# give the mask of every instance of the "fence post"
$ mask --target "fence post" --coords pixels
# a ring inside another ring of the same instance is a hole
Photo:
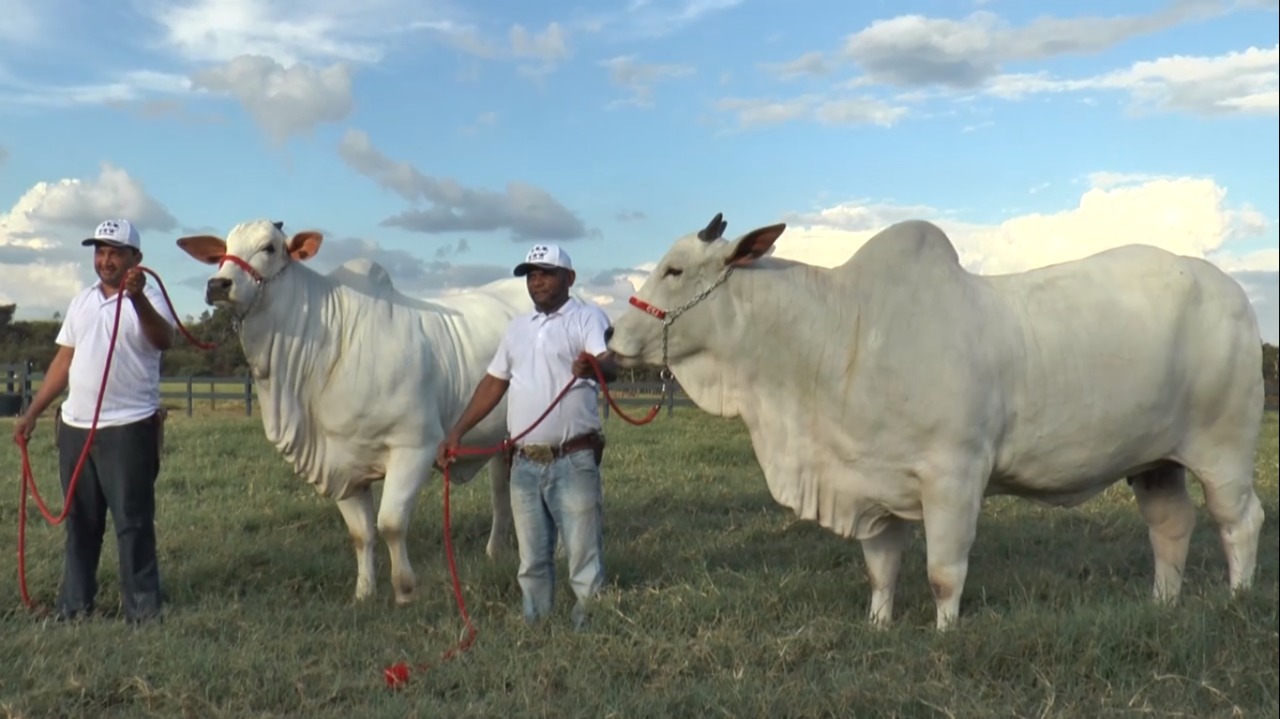
[[[667,414],[668,418],[672,417],[674,412],[674,400],[675,390],[671,383],[668,383],[665,389],[667,396],[666,398],[667,402]]]
[[[216,387],[214,379],[210,377],[210,409],[212,410],[216,409],[216,399],[214,396],[216,393]]]
[[[187,415],[189,418],[193,416],[193,375],[188,374],[186,389],[187,395],[186,400],[187,408]]]
[[[601,400],[603,404],[603,420],[606,421],[608,420],[610,412],[610,405],[608,401],[608,398],[602,395]]]
[[[246,373],[244,376],[244,390],[246,413],[247,418],[252,416],[252,385],[250,375]]]

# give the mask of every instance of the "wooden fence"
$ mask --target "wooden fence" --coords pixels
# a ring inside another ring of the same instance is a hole
[[[208,402],[211,408],[216,408],[219,402],[243,402],[245,416],[253,416],[255,394],[251,379],[247,375],[242,377],[161,377],[161,402],[172,408],[171,401],[176,400],[185,407],[187,416],[192,416],[196,402]],[[615,382],[609,386],[616,402],[630,410],[631,406],[646,409],[659,400],[664,406],[669,417],[677,406],[692,407],[693,403],[673,381],[664,395],[662,384],[657,382]],[[0,417],[15,417],[23,411],[34,394],[33,389],[44,376],[28,364],[0,364]],[[1266,410],[1276,411],[1279,406],[1276,383],[1268,380],[1266,384]],[[608,419],[611,409],[601,394],[600,403],[603,417]]]
[[[193,416],[197,403],[215,410],[220,404],[238,406],[242,403],[245,416],[253,416],[256,397],[251,379],[248,375],[241,377],[161,377],[160,382],[162,404],[175,410],[175,404],[185,408],[187,416]],[[693,403],[673,382],[664,393],[660,382],[614,382],[608,386],[616,402],[630,413],[632,407],[646,409],[661,401],[668,416],[672,415],[676,406],[693,407]],[[0,364],[0,416],[10,417],[19,415],[30,402],[43,377],[42,373],[35,372],[33,366],[20,364]],[[611,409],[601,393],[600,405],[603,418],[609,418]]]

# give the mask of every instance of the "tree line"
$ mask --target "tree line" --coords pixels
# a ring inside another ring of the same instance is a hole
[[[231,311],[219,308],[205,311],[197,317],[188,316],[182,320],[192,335],[202,342],[213,342],[217,347],[209,351],[199,349],[180,336],[172,348],[162,356],[162,376],[183,377],[187,376],[228,377],[242,376],[248,373],[248,366],[233,328]],[[43,372],[56,352],[55,338],[60,327],[59,320],[31,321],[13,321],[16,304],[0,305],[0,364],[34,361],[36,372]],[[1268,397],[1275,395],[1280,373],[1280,358],[1277,346],[1263,342],[1262,372],[1268,383]],[[630,382],[658,382],[658,368],[646,368],[623,370],[619,380]]]

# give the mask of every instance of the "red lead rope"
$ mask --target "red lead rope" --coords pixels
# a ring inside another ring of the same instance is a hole
[[[29,609],[36,608],[29,595],[25,569],[25,536],[28,492],[34,497],[38,508],[48,523],[54,526],[60,525],[69,513],[73,495],[96,432],[117,338],[123,302],[126,293],[122,289],[117,293],[115,311],[110,342],[91,427],[69,483],[62,511],[55,517],[49,509],[38,491],[30,463],[27,438],[21,435],[17,438],[21,453],[22,482],[19,511],[18,546],[18,567],[20,592],[23,603]],[[197,340],[177,318],[177,313],[162,281],[156,273],[148,268],[141,266],[137,269],[155,278],[168,307],[184,337],[196,347],[205,350],[213,349],[215,345]]]
[[[470,648],[474,642],[477,631],[467,611],[458,576],[451,539],[450,510],[450,469],[447,463],[443,469],[443,491],[444,535],[446,555],[456,602],[466,626],[466,635],[457,643],[441,655],[439,662],[444,663]],[[495,445],[480,448],[460,447],[449,452],[449,456],[485,456],[507,451],[517,442],[542,423],[545,419],[575,385],[579,378],[575,377],[570,380],[538,418],[519,434]],[[632,425],[644,425],[654,421],[661,408],[661,400],[653,406],[643,418],[637,419],[631,417],[620,408],[610,392],[597,358],[588,354],[588,359],[605,395],[606,400],[617,415]],[[406,685],[411,671],[411,666],[403,661],[385,668],[383,673],[387,686],[394,689]],[[430,669],[431,663],[420,663],[415,669],[420,672]]]
[[[30,493],[47,522],[54,526],[60,525],[68,515],[77,484],[96,432],[117,338],[125,292],[118,292],[110,342],[91,427],[69,483],[61,512],[54,517],[38,491],[30,462],[27,437],[19,435],[22,475],[20,500],[17,554],[20,592],[23,603],[29,610],[37,609],[28,592],[25,561],[27,498]],[[469,648],[474,642],[477,631],[467,611],[458,576],[452,543],[450,496],[450,470],[447,464],[443,469],[443,503],[445,548],[456,601],[468,632],[456,645],[442,654],[440,662],[448,661]],[[540,424],[563,399],[580,378],[575,377],[569,381],[543,413],[527,428],[517,435],[491,447],[461,447],[450,452],[450,456],[484,456],[506,451]],[[646,425],[656,418],[661,408],[661,399],[640,419],[633,418],[621,409],[610,392],[603,371],[595,357],[586,355],[603,390],[606,400],[618,416],[632,425]],[[177,317],[177,313],[162,280],[154,271],[140,265],[139,270],[154,277],[175,320],[180,331],[191,344],[202,350],[212,350],[216,345],[197,340]],[[386,668],[383,675],[389,687],[398,688],[408,682],[410,665],[402,662]],[[431,667],[421,663],[416,669],[423,671]]]

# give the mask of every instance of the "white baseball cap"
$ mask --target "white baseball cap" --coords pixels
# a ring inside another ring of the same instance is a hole
[[[93,236],[82,241],[82,245],[86,246],[104,244],[116,247],[131,247],[140,251],[141,246],[140,236],[135,227],[126,219],[110,219],[99,224],[95,230]]]
[[[529,273],[534,267],[547,268],[561,268],[567,270],[573,270],[571,259],[568,254],[557,245],[549,244],[539,244],[531,248],[527,254],[524,262],[517,265],[514,270],[514,276],[523,276]]]

